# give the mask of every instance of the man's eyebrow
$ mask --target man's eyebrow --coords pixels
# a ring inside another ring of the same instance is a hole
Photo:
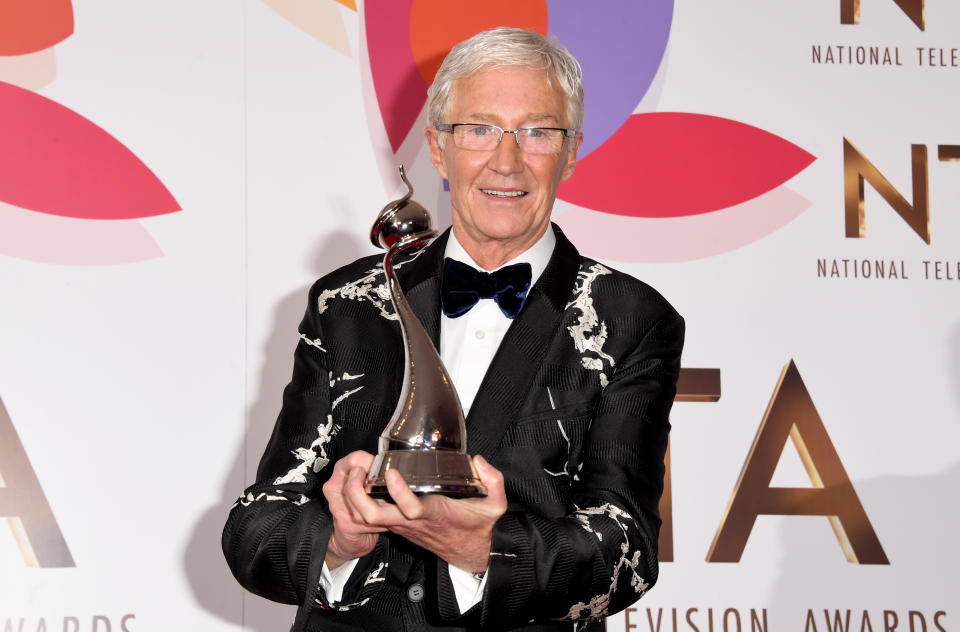
[[[534,113],[527,116],[526,120],[534,122],[558,122],[557,117],[551,114],[547,113]]]
[[[555,123],[559,122],[558,118],[554,115],[547,113],[530,113],[524,119],[525,122],[523,127],[530,126],[529,123],[544,123],[546,122]],[[500,118],[497,114],[478,112],[472,114],[467,117],[470,122],[475,121],[499,125]]]

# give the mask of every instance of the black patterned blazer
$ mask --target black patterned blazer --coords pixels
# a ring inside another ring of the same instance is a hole
[[[312,287],[295,354],[292,380],[284,391],[283,406],[254,482],[232,508],[223,533],[223,550],[234,575],[248,590],[273,600],[300,605],[293,630],[602,630],[602,617],[625,608],[645,593],[657,580],[658,503],[662,492],[665,452],[684,333],[683,320],[659,293],[640,281],[581,256],[556,225],[557,243],[552,257],[497,351],[467,417],[468,453],[481,454],[504,474],[509,510],[495,525],[483,601],[461,615],[443,561],[394,534],[383,534],[373,552],[359,562],[338,605],[329,606],[318,580],[332,524],[321,489],[337,459],[356,449],[376,453],[377,441],[399,398],[404,358],[399,326],[387,293],[380,257],[365,257],[322,278]],[[397,274],[410,303],[436,345],[439,340],[440,319],[439,288],[446,234],[397,266]]]

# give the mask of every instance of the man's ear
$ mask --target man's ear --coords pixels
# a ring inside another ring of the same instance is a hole
[[[577,155],[583,141],[583,133],[578,131],[575,136],[571,147],[566,156],[560,179],[561,182],[565,181],[573,175],[577,161]]]
[[[425,131],[425,136],[430,152],[431,161],[443,179],[448,178],[443,149],[440,145],[440,133],[435,127],[428,127]]]

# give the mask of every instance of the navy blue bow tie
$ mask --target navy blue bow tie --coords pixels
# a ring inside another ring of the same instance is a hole
[[[490,273],[478,270],[471,266],[446,257],[442,279],[441,302],[443,311],[448,317],[455,318],[465,314],[482,298],[492,298],[507,318],[514,319],[522,308],[530,288],[532,269],[529,263],[512,264]]]

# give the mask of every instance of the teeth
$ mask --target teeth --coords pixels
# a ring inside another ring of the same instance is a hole
[[[519,197],[525,195],[525,192],[521,191],[495,191],[493,190],[481,189],[482,192],[486,194],[504,198],[515,197]]]

